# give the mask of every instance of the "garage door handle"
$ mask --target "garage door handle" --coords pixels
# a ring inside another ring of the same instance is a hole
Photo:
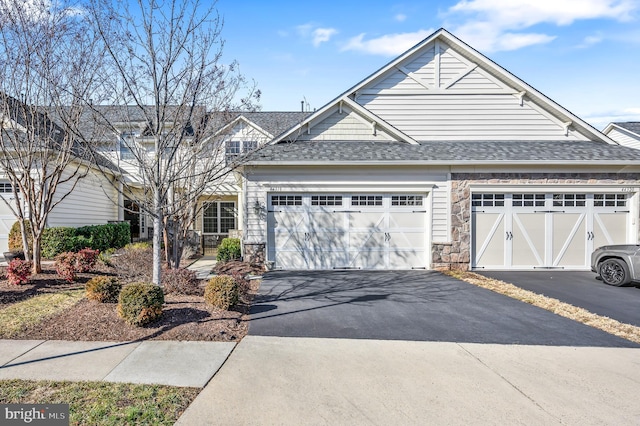
[[[414,210],[413,213],[426,213],[426,210]]]
[[[333,210],[334,213],[342,212],[347,213],[361,213],[361,211],[351,210]]]

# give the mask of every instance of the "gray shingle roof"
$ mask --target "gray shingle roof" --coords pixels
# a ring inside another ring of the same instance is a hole
[[[614,122],[616,123],[611,123],[613,124],[630,131],[639,135],[640,135],[640,122]]]
[[[533,162],[563,164],[592,162],[599,164],[609,163],[618,164],[640,164],[640,150],[600,142],[580,141],[453,141],[423,142],[418,145],[413,145],[397,142],[361,141],[316,141],[308,142],[282,143],[265,147],[255,152],[249,159],[249,163],[292,163],[311,164],[340,162],[345,163],[396,162],[443,164],[506,163]]]
[[[254,123],[261,128],[268,132],[275,137],[279,135],[302,122],[307,117],[312,114],[307,112],[268,112],[248,112],[238,114],[243,116],[248,120]]]

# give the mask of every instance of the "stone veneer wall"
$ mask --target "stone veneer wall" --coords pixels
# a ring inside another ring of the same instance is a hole
[[[640,174],[630,173],[599,173],[593,174],[573,173],[453,173],[451,177],[451,241],[447,243],[436,243],[432,245],[432,265],[434,269],[449,269],[468,270],[471,262],[471,237],[470,230],[471,220],[470,185],[477,184],[512,185],[541,185],[550,184],[559,185],[588,185],[611,184],[635,186],[640,186]],[[575,189],[579,192],[579,186]]]

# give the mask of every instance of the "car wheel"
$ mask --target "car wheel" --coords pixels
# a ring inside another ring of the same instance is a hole
[[[631,279],[628,268],[625,262],[619,259],[615,259],[611,258],[604,261],[599,264],[599,272],[603,282],[606,284],[614,286],[623,286],[630,283]]]

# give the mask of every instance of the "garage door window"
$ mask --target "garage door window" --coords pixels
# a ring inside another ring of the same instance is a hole
[[[397,196],[391,196],[391,206],[423,206],[423,197],[418,195],[399,195]]]
[[[311,197],[311,206],[342,206],[342,196],[336,195],[316,195]]]
[[[512,194],[512,205],[515,207],[545,207],[545,194]]]
[[[584,207],[586,204],[586,194],[553,194],[553,207]]]
[[[594,207],[626,207],[627,201],[627,194],[621,194],[594,194]]]
[[[298,195],[273,195],[271,198],[271,206],[302,206],[302,196]]]
[[[480,206],[489,207],[500,206],[504,206],[504,201],[505,195],[503,194],[477,193],[472,195],[472,206]]]
[[[13,193],[13,187],[11,183],[9,182],[0,182],[0,193]]]
[[[353,195],[351,201],[351,206],[382,206],[382,195]]]

